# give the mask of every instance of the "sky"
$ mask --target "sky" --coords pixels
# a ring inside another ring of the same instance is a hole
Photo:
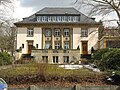
[[[15,4],[15,9],[14,16],[17,18],[21,19],[25,17],[27,17],[31,15],[36,12],[45,7],[73,7],[73,4],[72,3],[76,0],[17,0]]]
[[[15,4],[15,8],[13,17],[18,19],[21,20],[23,20],[21,19],[29,16],[33,14],[41,9],[45,7],[75,7],[76,8],[74,4],[72,3],[76,1],[74,0],[16,0]],[[116,14],[115,16],[112,12],[111,14],[106,16],[105,19],[107,20],[114,18],[116,18]],[[113,25],[113,26],[117,24],[114,22],[108,22],[104,25]],[[104,19],[104,18],[100,16],[97,16],[95,17],[97,22],[98,21],[101,19]],[[81,8],[81,12],[84,14],[86,14],[86,12],[83,12],[87,10],[82,10]]]

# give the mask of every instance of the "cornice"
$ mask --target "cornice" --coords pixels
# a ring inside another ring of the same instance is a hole
[[[14,24],[18,27],[29,27],[30,26],[35,27],[39,27],[52,26],[69,26],[72,27],[70,26],[77,27],[82,27],[80,26],[89,27],[97,27],[101,24],[99,23],[32,23],[28,22],[30,23],[16,23]]]

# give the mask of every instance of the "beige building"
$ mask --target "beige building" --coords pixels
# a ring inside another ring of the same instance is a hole
[[[97,45],[98,39],[98,31],[99,23],[98,23],[93,19],[95,18],[90,18],[86,16],[77,10],[73,8],[43,8],[43,9],[30,16],[26,18],[25,18],[20,22],[15,23],[16,27],[18,28],[17,31],[17,49],[20,49],[19,56],[18,55],[19,59],[21,55],[24,54],[28,54],[34,56],[36,61],[38,62],[53,63],[58,63],[60,64],[65,63],[69,63],[73,61],[77,61],[80,60],[81,54],[82,56],[86,55],[90,55],[91,53],[91,48],[97,49],[98,47],[98,43]]]
[[[100,49],[105,48],[120,48],[120,35],[118,31],[118,28],[114,27],[107,27],[103,29],[103,31],[100,36],[101,36],[99,40],[99,47]]]

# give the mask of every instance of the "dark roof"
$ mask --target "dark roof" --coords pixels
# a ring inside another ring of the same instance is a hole
[[[69,7],[63,8],[51,8],[47,7],[45,8],[44,8],[40,10],[34,14],[26,18],[23,18],[23,20],[19,22],[16,23],[44,23],[42,22],[38,22],[34,19],[36,19],[36,15],[62,15],[60,14],[64,15],[67,14],[70,15],[68,14],[72,15],[70,14],[76,15],[80,15],[80,22],[77,23],[89,23],[89,24],[93,23],[97,23],[94,19],[86,16],[74,8],[72,7],[67,8]],[[48,23],[52,23],[50,22],[45,22]],[[59,23],[63,23],[65,22],[61,22]]]
[[[36,13],[37,14],[80,14],[80,12],[79,11],[72,7],[68,8],[51,8],[48,7],[44,8]]]

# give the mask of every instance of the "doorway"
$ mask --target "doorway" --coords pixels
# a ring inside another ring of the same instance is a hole
[[[33,46],[33,41],[27,41],[28,45],[28,54],[31,54]]]
[[[86,41],[82,41],[82,54],[88,54],[88,42]]]

